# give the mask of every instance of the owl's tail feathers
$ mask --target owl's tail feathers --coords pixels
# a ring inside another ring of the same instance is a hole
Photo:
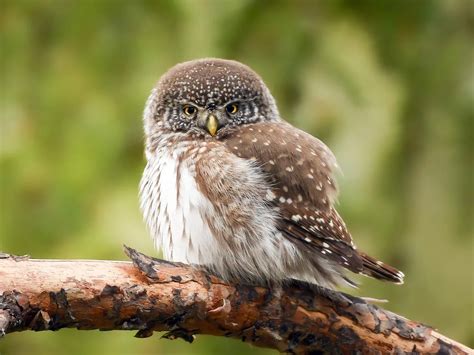
[[[404,280],[404,274],[400,271],[395,268],[376,259],[364,253],[359,253],[362,260],[362,274],[368,276],[378,279],[386,281],[393,282],[397,284],[403,284]]]

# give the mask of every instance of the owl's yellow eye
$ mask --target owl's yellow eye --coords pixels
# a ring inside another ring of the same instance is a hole
[[[233,103],[226,106],[226,111],[230,114],[236,114],[238,112],[239,108],[238,104],[237,103]]]
[[[183,107],[183,111],[187,116],[191,116],[195,114],[197,110],[196,107],[195,107],[191,105],[184,105]]]

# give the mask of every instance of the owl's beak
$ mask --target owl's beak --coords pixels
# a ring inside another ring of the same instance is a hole
[[[211,114],[209,114],[206,120],[206,128],[208,132],[209,132],[211,136],[215,136],[217,132],[219,124],[218,120],[215,115]]]

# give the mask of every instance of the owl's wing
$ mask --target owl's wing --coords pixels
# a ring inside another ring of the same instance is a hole
[[[358,252],[342,219],[334,208],[334,204],[337,194],[337,187],[332,173],[338,169],[335,157],[326,145],[316,138],[282,121],[277,122],[265,122],[242,126],[224,139],[228,149],[240,157],[256,161],[267,176],[272,188],[269,192],[272,202],[278,210],[280,217],[278,228],[288,238],[306,250],[310,250],[354,272],[392,281],[400,282],[400,274],[397,270]]]

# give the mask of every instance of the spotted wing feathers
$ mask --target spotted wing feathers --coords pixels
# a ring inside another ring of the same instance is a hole
[[[265,122],[241,126],[232,134],[225,138],[225,142],[229,150],[240,157],[256,161],[267,175],[276,191],[280,191],[280,196],[293,201],[301,200],[309,202],[318,209],[327,210],[333,203],[337,194],[337,188],[332,175],[337,166],[335,158],[331,151],[318,139],[282,121],[276,122]]]

